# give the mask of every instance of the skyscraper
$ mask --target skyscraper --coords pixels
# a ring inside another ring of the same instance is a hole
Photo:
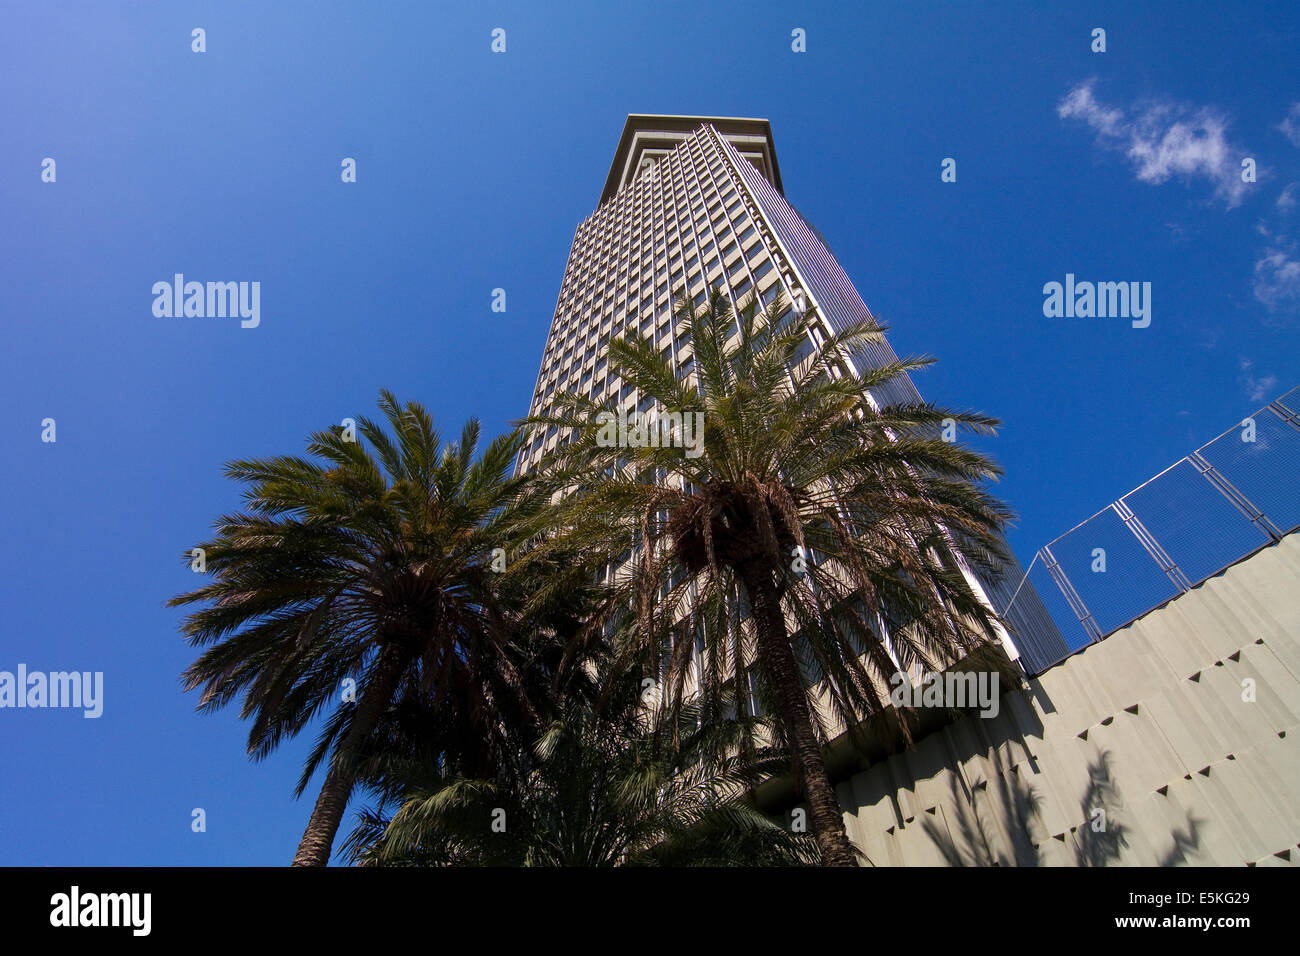
[[[868,308],[820,235],[786,199],[770,125],[764,119],[636,115],[627,118],[597,209],[576,230],[529,413],[544,414],[557,393],[574,393],[631,412],[647,413],[653,403],[608,370],[608,345],[617,334],[640,335],[673,360],[680,376],[692,373],[692,350],[685,327],[673,318],[673,302],[687,296],[699,307],[716,288],[738,303],[756,293],[766,306],[781,292],[788,307],[814,309],[818,318],[799,359],[822,347],[827,335],[871,316]],[[971,578],[994,610],[1002,611],[1017,588],[1016,617],[1003,641],[1005,651],[1032,672],[1037,662],[1053,662],[1065,654],[1065,643],[1014,562],[1000,579],[982,576]],[[535,435],[521,451],[516,468],[528,471],[564,438],[555,427]],[[921,400],[909,377],[898,376],[871,398],[881,404]],[[897,357],[884,342],[867,349],[864,361],[880,365]]]

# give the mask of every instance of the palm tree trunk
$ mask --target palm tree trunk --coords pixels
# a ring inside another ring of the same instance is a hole
[[[757,646],[775,696],[776,715],[783,725],[793,754],[796,774],[803,787],[809,803],[812,828],[825,866],[858,866],[857,858],[844,826],[842,814],[827,774],[821,748],[814,729],[807,697],[790,641],[771,568],[757,563],[749,563],[738,568],[750,600],[757,634]]]
[[[329,769],[292,864],[296,866],[327,866],[332,850],[332,846],[352,791],[356,775],[356,755],[375,727],[394,694],[407,662],[405,655],[391,647],[384,650],[362,694],[348,732],[333,753]]]

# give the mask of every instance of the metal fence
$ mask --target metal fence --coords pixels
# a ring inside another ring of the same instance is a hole
[[[1039,550],[1003,612],[1021,649],[1022,662],[1031,674],[1039,673],[1075,651],[1106,637],[1300,526],[1300,390],[1298,386]],[[1057,626],[1049,630],[1041,619],[1044,609]],[[1050,633],[1058,628],[1065,647]],[[1041,641],[1034,637],[1041,630],[1047,637]]]

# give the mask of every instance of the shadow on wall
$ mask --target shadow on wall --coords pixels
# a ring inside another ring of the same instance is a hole
[[[997,774],[974,788],[986,792],[983,798],[966,786],[958,774],[950,774],[951,808],[955,808],[956,818],[948,829],[929,819],[923,821],[923,829],[950,866],[1045,866],[1046,856],[1040,845],[1033,843],[1029,834],[1044,831],[1040,820],[1042,799],[1014,768],[1010,773]],[[1105,751],[1088,768],[1090,781],[1079,799],[1085,824],[1048,838],[1072,841],[1075,866],[1098,867],[1117,863],[1128,846],[1127,829],[1119,819],[1126,806],[1111,773],[1110,753]],[[1184,826],[1173,830],[1171,847],[1159,858],[1159,866],[1175,866],[1189,863],[1188,852],[1198,850],[1200,821],[1188,815]],[[1001,804],[1002,818],[1017,824],[1011,835],[1012,853],[994,848],[1007,842],[987,833],[975,809],[980,799],[994,799]]]

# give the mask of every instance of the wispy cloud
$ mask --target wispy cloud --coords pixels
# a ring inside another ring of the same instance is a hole
[[[1300,250],[1285,219],[1293,213],[1297,205],[1297,182],[1291,182],[1283,190],[1274,204],[1276,231],[1261,223],[1257,230],[1270,241],[1254,265],[1254,295],[1272,314],[1288,316],[1300,316]],[[1288,114],[1277,127],[1295,146],[1300,147],[1300,101],[1292,104]]]
[[[1296,252],[1294,245],[1279,238],[1264,250],[1254,267],[1254,294],[1256,299],[1273,313],[1300,314],[1300,256]]]
[[[1295,146],[1300,147],[1300,101],[1292,104],[1288,114],[1277,127]]]
[[[1276,201],[1276,207],[1280,212],[1288,213],[1294,209],[1297,203],[1296,196],[1296,191],[1297,183],[1294,182],[1287,185]]]
[[[1213,186],[1215,195],[1232,208],[1241,202],[1248,185],[1241,180],[1241,160],[1247,153],[1228,142],[1227,131],[1230,123],[1225,115],[1209,107],[1196,107],[1169,102],[1146,103],[1127,111],[1119,107],[1102,104],[1094,95],[1095,79],[1090,79],[1072,89],[1058,104],[1057,114],[1063,119],[1082,121],[1094,131],[1099,146],[1124,152],[1133,166],[1137,180],[1155,185],[1161,184],[1176,176],[1192,181],[1205,180]]]
[[[1239,367],[1242,374],[1242,382],[1246,389],[1249,400],[1253,403],[1263,402],[1271,395],[1277,384],[1277,376],[1269,374],[1256,377],[1253,371],[1254,364],[1252,360],[1242,357],[1239,361]]]

